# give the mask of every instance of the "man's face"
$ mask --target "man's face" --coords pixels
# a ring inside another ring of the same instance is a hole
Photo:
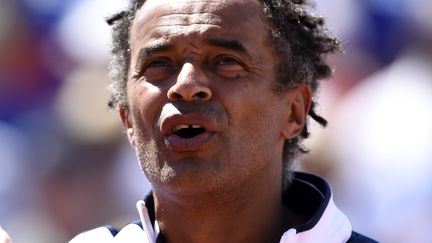
[[[130,33],[131,61],[127,87],[129,107],[129,112],[121,116],[128,127],[129,138],[136,151],[144,172],[153,184],[184,192],[211,191],[217,188],[239,185],[269,173],[282,175],[282,146],[285,138],[282,134],[289,113],[286,102],[275,91],[275,73],[277,58],[268,43],[266,25],[258,2],[251,0],[223,0],[203,1],[181,0],[148,0],[137,14]]]

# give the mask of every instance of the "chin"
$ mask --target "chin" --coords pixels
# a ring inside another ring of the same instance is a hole
[[[166,189],[170,188],[176,190],[198,191],[203,190],[213,190],[210,188],[214,187],[215,182],[221,181],[222,172],[218,171],[218,166],[213,165],[216,162],[193,158],[187,158],[179,160],[162,162],[162,164],[157,169],[144,165],[143,167],[146,175],[155,187],[161,186]]]

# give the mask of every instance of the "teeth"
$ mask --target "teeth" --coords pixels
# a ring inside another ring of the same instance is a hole
[[[173,129],[174,132],[176,132],[180,130],[180,129],[184,129],[189,128],[189,125],[182,124],[180,125],[176,125]]]
[[[203,126],[197,125],[192,125],[180,124],[182,125],[177,125],[173,128],[173,132],[176,132],[182,129],[193,128],[200,128]]]

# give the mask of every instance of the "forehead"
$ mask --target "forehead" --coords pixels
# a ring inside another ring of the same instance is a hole
[[[209,33],[230,34],[240,34],[253,38],[261,35],[265,30],[265,22],[260,5],[257,0],[212,0],[208,1],[204,0],[147,0],[138,12],[135,17],[131,32],[131,40],[136,39],[142,40],[146,38],[167,38],[182,35],[187,35],[204,36]]]

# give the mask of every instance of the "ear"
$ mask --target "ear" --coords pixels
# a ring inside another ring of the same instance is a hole
[[[282,130],[282,134],[286,140],[292,139],[298,136],[302,131],[306,123],[308,113],[311,105],[312,93],[310,87],[307,85],[300,85],[286,91],[285,98],[287,102],[288,106],[288,116],[286,119],[284,126]]]
[[[135,143],[134,130],[132,125],[130,112],[128,107],[126,106],[121,106],[119,109],[119,114],[123,124],[126,130],[127,137],[129,142],[134,149],[135,147]]]

